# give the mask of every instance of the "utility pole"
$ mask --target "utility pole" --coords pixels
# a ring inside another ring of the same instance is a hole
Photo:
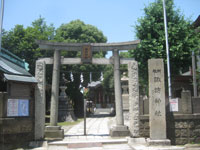
[[[4,0],[1,0],[1,8],[0,21],[0,52],[1,52],[2,38],[2,30],[3,22],[4,8]]]
[[[172,97],[171,86],[171,80],[170,65],[169,51],[168,36],[167,21],[166,15],[165,0],[163,0],[163,5],[164,19],[165,33],[166,47],[167,62],[167,66],[168,76],[168,89],[169,99],[173,98]]]
[[[196,70],[195,57],[194,51],[192,51],[192,64],[193,78],[193,87],[194,95],[195,99],[197,96],[197,88],[196,75]]]

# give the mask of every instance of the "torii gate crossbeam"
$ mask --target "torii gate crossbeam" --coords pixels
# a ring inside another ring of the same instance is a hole
[[[126,42],[112,43],[63,43],[57,42],[41,41],[37,41],[38,45],[39,43],[39,48],[44,50],[54,50],[54,57],[53,59],[47,58],[42,59],[46,61],[46,62],[53,63],[53,70],[52,85],[51,104],[51,108],[50,127],[47,129],[55,129],[55,126],[57,126],[58,104],[58,95],[59,89],[58,91],[59,83],[60,65],[63,63],[67,63],[66,61],[80,63],[84,63],[83,59],[72,58],[72,59],[67,58],[62,59],[60,55],[60,51],[64,50],[65,51],[78,51],[82,50],[82,54],[83,53],[85,48],[88,55],[88,48],[90,53],[90,57],[89,63],[99,63],[103,64],[106,63],[110,64],[114,64],[114,75],[115,95],[116,117],[116,126],[111,129],[110,130],[110,134],[114,136],[125,136],[129,134],[128,127],[124,125],[123,113],[122,98],[121,92],[120,71],[120,64],[119,51],[122,50],[131,50],[136,48],[137,44],[139,44],[141,40],[137,40],[135,41]],[[92,58],[92,52],[95,51],[113,51],[113,59],[105,59],[105,62],[102,63],[102,59],[96,59]],[[126,62],[126,59],[122,60],[122,61]]]

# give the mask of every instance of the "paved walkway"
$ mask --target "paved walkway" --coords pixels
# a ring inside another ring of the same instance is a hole
[[[109,135],[109,129],[108,124],[111,119],[114,119],[111,117],[95,117],[91,118],[87,118],[86,125],[86,137],[84,134],[84,123],[83,121],[73,127],[67,131],[65,131],[65,137],[62,141],[52,142],[48,143],[48,150],[67,150],[65,149],[72,150],[122,150],[132,150],[132,148],[128,145],[127,140],[125,137],[121,138],[111,138]]]
[[[33,149],[36,150],[184,150],[200,150],[198,146],[193,148],[189,147],[185,149],[182,147],[177,147],[173,146],[167,147],[150,147],[143,145],[128,144],[128,137],[118,138],[113,138],[109,136],[109,122],[113,122],[114,118],[110,117],[98,117],[94,118],[87,118],[86,128],[86,132],[87,134],[85,137],[84,132],[84,123],[83,121],[78,124],[74,126],[70,129],[66,127],[62,127],[65,129],[65,138],[61,141],[48,142],[48,146]]]
[[[86,121],[86,136],[83,137],[86,138],[86,139],[89,138],[107,138],[109,137],[108,122],[110,118],[108,117],[102,117],[100,118],[87,118]],[[71,140],[71,137],[78,138],[82,138],[84,134],[84,121],[83,121],[78,124],[79,125],[74,126],[69,130],[65,132],[65,139],[63,140]]]

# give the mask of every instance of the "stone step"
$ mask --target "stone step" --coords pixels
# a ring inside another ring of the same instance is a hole
[[[64,130],[60,128],[62,127],[58,126],[46,126],[45,129],[45,139],[48,140],[62,140],[64,137]]]
[[[95,140],[80,141],[78,140],[72,142],[66,141],[54,142],[48,143],[48,150],[63,150],[68,149],[73,150],[77,149],[78,150],[102,150],[106,148],[104,147],[109,147],[108,149],[110,150],[110,147],[114,147],[112,146],[117,145],[118,149],[115,148],[115,150],[123,149],[124,148],[118,145],[126,145],[128,144],[126,139],[119,139],[103,140],[99,140],[99,139],[95,141]],[[128,150],[130,149],[125,148]]]
[[[47,141],[33,141],[29,142],[29,147],[43,147],[47,146]]]
[[[110,108],[97,108],[94,113],[95,114],[111,114],[112,113],[112,109]]]
[[[40,147],[31,149],[29,150],[47,150],[47,148],[45,147]],[[27,150],[27,149],[26,148],[26,150]]]
[[[31,141],[29,144],[30,149],[33,150],[46,150],[47,145],[47,141]],[[27,150],[28,150],[28,149],[27,148]]]
[[[133,145],[135,146],[130,146],[135,150],[185,150],[185,148],[184,147],[174,146],[151,146],[137,145]]]
[[[91,146],[95,147],[96,146],[98,147],[99,145],[106,144],[124,144],[128,143],[127,139],[123,139],[125,138],[121,139],[102,139],[90,140],[86,140],[80,141],[80,138],[79,140],[71,141],[60,141],[48,142],[48,146],[68,146],[72,147],[76,145],[83,146],[83,147],[87,146],[91,147]]]

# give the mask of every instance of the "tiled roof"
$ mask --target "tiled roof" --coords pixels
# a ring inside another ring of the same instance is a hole
[[[200,26],[200,14],[197,19],[194,21],[193,26],[196,28]]]
[[[4,50],[3,53],[1,50],[0,55],[0,73],[2,73],[4,77],[5,80],[10,81],[17,81],[24,82],[37,83],[37,81],[25,68],[25,61],[24,61],[10,52]],[[7,53],[4,53],[5,52]]]

